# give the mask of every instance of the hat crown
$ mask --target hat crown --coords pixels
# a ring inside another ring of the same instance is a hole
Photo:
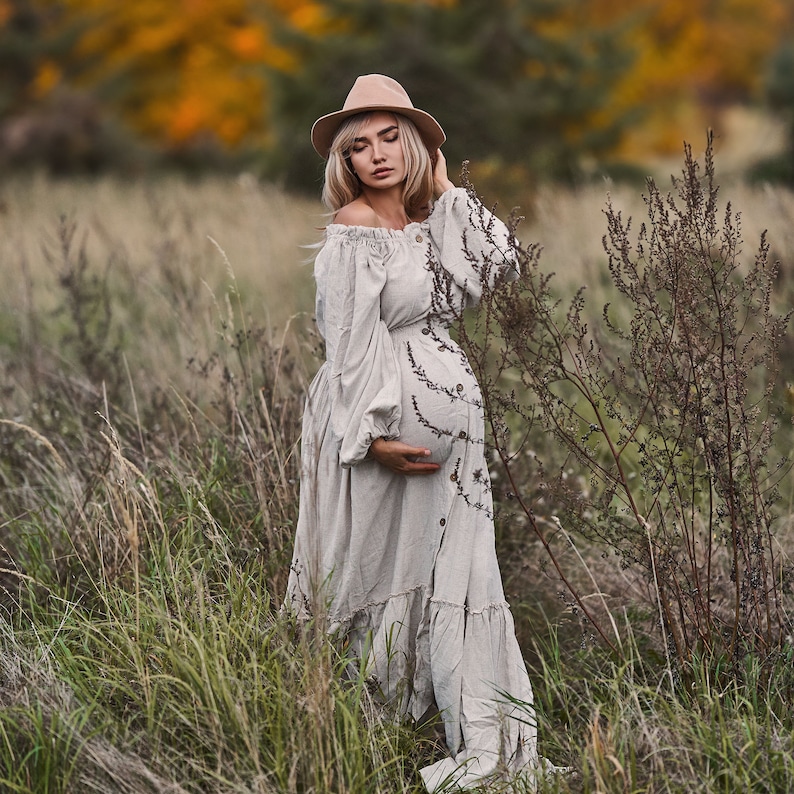
[[[356,114],[371,111],[391,111],[405,116],[413,122],[428,150],[432,153],[445,142],[445,134],[438,122],[428,113],[415,107],[402,85],[392,78],[381,74],[370,74],[358,77],[349,92],[342,109],[325,115],[316,120],[312,127],[311,138],[315,150],[323,157],[328,157],[333,139],[341,123],[347,118]]]
[[[357,78],[344,103],[343,110],[347,111],[381,105],[391,107],[410,109],[414,107],[407,93],[401,84],[392,78],[379,74],[362,75]]]

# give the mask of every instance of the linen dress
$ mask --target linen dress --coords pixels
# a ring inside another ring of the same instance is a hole
[[[418,719],[435,703],[443,718],[450,756],[421,771],[430,792],[455,779],[459,788],[473,787],[492,774],[507,775],[538,767],[532,691],[504,596],[495,550],[490,482],[483,450],[484,422],[480,390],[466,359],[446,329],[455,313],[479,300],[484,279],[517,277],[506,227],[461,187],[443,192],[425,222],[412,222],[402,230],[331,224],[315,261],[317,326],[326,343],[326,359],[309,388],[303,422],[300,510],[286,603],[300,616],[327,614],[330,630],[341,632],[387,700],[403,714]],[[407,476],[393,472],[367,456],[370,443],[378,437],[398,438],[411,445],[428,447],[441,470],[429,475]]]

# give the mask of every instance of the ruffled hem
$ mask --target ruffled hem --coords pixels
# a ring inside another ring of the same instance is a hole
[[[333,628],[348,640],[350,651],[363,662],[368,679],[378,688],[385,703],[398,713],[418,720],[435,704],[444,722],[447,744],[452,756],[437,763],[428,773],[439,787],[455,770],[454,779],[468,786],[496,774],[514,774],[537,764],[537,734],[531,687],[517,642],[510,608],[504,600],[472,607],[430,597],[423,585],[380,601],[365,604],[348,616],[333,621]]]
[[[490,767],[487,760],[479,758],[461,759],[445,758],[420,770],[420,774],[426,790],[431,794],[475,789],[489,783],[508,782],[521,785],[521,791],[535,790],[540,783],[557,775],[567,775],[573,772],[573,767],[554,766],[548,759],[541,757],[536,761],[519,770],[508,770]]]

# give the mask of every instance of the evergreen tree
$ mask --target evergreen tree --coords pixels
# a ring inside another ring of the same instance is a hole
[[[622,120],[599,123],[599,112],[608,100],[610,88],[627,63],[612,31],[584,30],[577,22],[577,9],[583,0],[469,0],[455,4],[408,3],[383,0],[361,3],[354,0],[329,0],[327,32],[320,38],[291,39],[287,45],[299,51],[297,71],[272,75],[274,157],[269,164],[271,172],[283,174],[291,185],[316,188],[322,168],[308,141],[308,130],[313,119],[340,106],[356,75],[375,72],[391,75],[405,86],[416,105],[433,113],[447,133],[446,157],[453,166],[466,158],[519,168],[534,176],[575,177],[582,155],[598,155],[616,142]]]
[[[42,34],[43,20],[40,12],[35,9],[29,0],[12,0],[0,8],[0,119],[6,117],[25,105],[30,101],[33,86],[44,51]]]
[[[766,92],[770,105],[785,118],[787,126],[787,147],[780,164],[781,174],[784,180],[790,183],[794,183],[794,43],[787,41],[780,48],[772,59],[766,86]]]
[[[769,107],[783,119],[787,127],[786,144],[783,153],[762,160],[754,164],[749,170],[748,176],[752,181],[779,182],[794,185],[794,44],[785,40],[769,60],[765,83],[765,98]]]

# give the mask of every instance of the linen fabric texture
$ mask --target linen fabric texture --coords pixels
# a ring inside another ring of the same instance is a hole
[[[338,632],[375,682],[383,698],[400,713],[419,720],[435,703],[443,718],[450,756],[421,771],[427,789],[433,792],[453,783],[459,788],[475,787],[490,777],[534,772],[538,763],[533,695],[504,594],[496,556],[490,483],[484,452],[484,421],[480,389],[463,352],[449,335],[448,326],[462,308],[478,303],[484,284],[518,275],[507,228],[463,188],[443,192],[425,222],[413,222],[401,230],[330,224],[315,262],[317,326],[326,343],[326,360],[309,387],[303,422],[300,509],[286,604],[300,617],[326,615],[331,632]],[[368,456],[369,445],[379,436],[429,448],[441,470],[429,475],[407,476],[392,472]]]

